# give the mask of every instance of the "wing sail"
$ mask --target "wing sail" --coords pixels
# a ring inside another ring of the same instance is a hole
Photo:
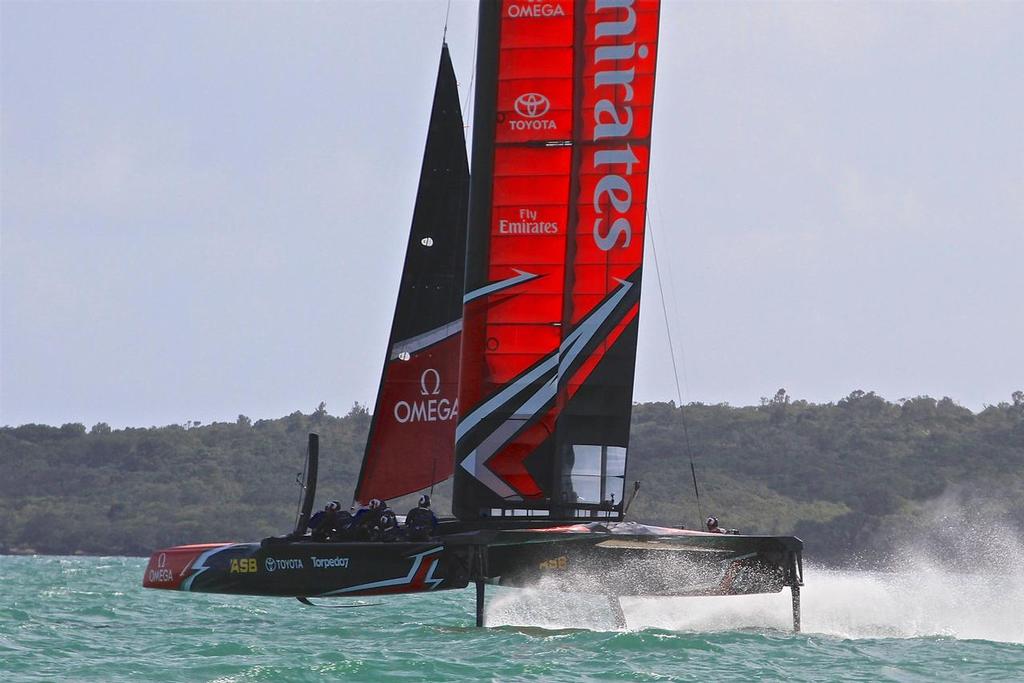
[[[635,358],[659,11],[658,0],[567,0],[538,3],[506,0],[481,3],[463,337],[459,394],[461,413],[456,436],[455,514],[466,520],[484,516],[621,517]]]

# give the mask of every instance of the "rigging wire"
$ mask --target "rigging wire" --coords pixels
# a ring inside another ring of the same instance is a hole
[[[474,33],[474,39],[473,58],[472,63],[473,67],[470,72],[470,79],[466,94],[465,100],[462,104],[462,109],[465,119],[465,128],[470,129],[472,125],[472,117],[473,113],[472,109],[467,110],[472,100],[473,90],[475,78],[479,36],[475,31]]]
[[[668,307],[674,309],[670,312],[669,319],[677,323],[674,327],[679,331],[678,322],[680,318],[678,300],[676,296],[676,288],[674,280],[674,270],[670,259],[666,264],[666,273],[669,284],[669,301],[665,302]],[[682,386],[687,388],[687,394],[689,394],[689,384],[687,372],[686,349],[681,339],[678,350],[680,358],[680,366],[682,378]],[[650,207],[657,212],[659,225],[666,225],[662,206],[659,202]],[[650,173],[650,181],[652,188],[653,196],[661,197],[655,177]]]
[[[451,0],[448,0],[447,4],[442,40],[443,45],[446,41],[446,36],[448,28],[448,23],[450,14],[451,4]]]
[[[431,483],[429,491],[429,494],[432,498],[434,494],[434,488],[437,482],[436,481],[437,459],[436,451],[432,462]]]
[[[685,408],[683,404],[680,382],[673,341],[658,257],[655,236],[650,211],[647,211],[647,225],[655,268],[656,278],[658,285],[670,354],[684,436],[684,443],[690,466],[698,514],[698,528],[703,528],[703,515],[694,461]]]

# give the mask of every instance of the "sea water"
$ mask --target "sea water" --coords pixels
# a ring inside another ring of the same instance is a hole
[[[1024,680],[1024,570],[999,575],[946,572],[927,564],[880,572],[833,571],[807,566],[803,596],[803,633],[792,634],[789,593],[743,597],[659,599],[623,598],[627,629],[616,630],[605,599],[537,590],[488,588],[487,629],[473,627],[473,590],[328,602],[361,606],[341,609],[312,609],[290,599],[195,594],[141,589],[143,558],[9,557],[0,557],[0,681],[256,681],[375,680],[446,681],[454,680],[647,681],[855,680],[872,681]]]

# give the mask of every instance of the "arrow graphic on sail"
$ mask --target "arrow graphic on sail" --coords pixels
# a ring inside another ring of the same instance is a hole
[[[514,268],[513,269],[518,275],[486,285],[470,292],[466,293],[463,300],[464,304],[479,298],[517,285],[534,279],[541,276]]]
[[[493,457],[498,454],[517,436],[540,419],[556,397],[559,380],[579,366],[581,355],[607,323],[634,285],[630,281],[620,280],[619,287],[565,338],[557,350],[468,414],[457,427],[456,440],[460,440],[483,420],[535,382],[546,378],[544,384],[512,411],[511,416],[485,436],[480,442],[460,463],[462,467],[495,493],[507,500],[522,500],[522,494],[533,495],[540,490],[526,470],[522,460],[528,453],[504,459],[501,467],[504,477],[498,475],[491,467]],[[526,483],[518,491],[508,484],[509,479]]]

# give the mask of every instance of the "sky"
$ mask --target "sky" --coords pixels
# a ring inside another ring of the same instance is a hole
[[[278,417],[325,403],[333,415],[374,401],[407,239],[447,6],[444,0],[412,2],[299,3],[0,3],[0,425],[108,422],[115,427]],[[666,1],[663,8],[653,131],[650,218],[669,315],[663,317],[649,240],[634,400],[677,399],[666,330],[671,331],[683,400],[748,406],[784,387],[795,398],[828,403],[861,388],[893,400],[920,395],[947,396],[976,411],[1024,388],[1024,125],[1024,53],[1019,42],[1024,3],[689,3]],[[467,112],[475,44],[476,4],[454,1],[447,35]]]

